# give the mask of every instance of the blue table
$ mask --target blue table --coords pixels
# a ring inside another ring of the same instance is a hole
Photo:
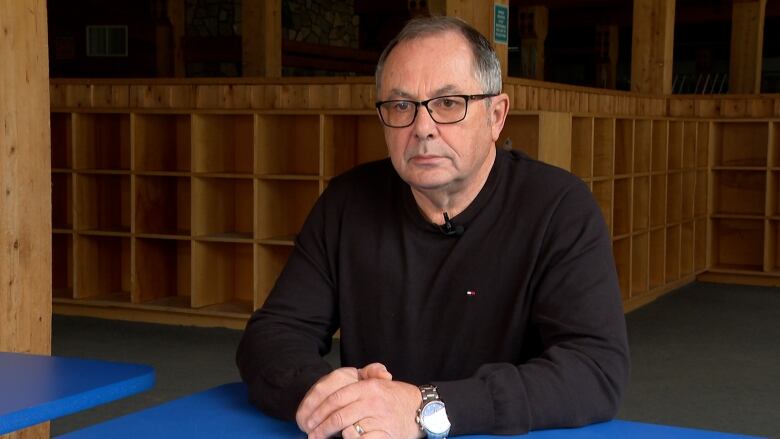
[[[83,429],[58,437],[64,439],[180,438],[227,438],[231,439],[284,438],[306,438],[295,425],[268,417],[259,412],[247,402],[246,389],[240,382],[221,386]],[[615,420],[582,428],[538,431],[520,437],[532,439],[579,438],[627,438],[636,439],[653,438],[720,439],[746,437],[715,432]],[[500,436],[463,436],[472,439]]]
[[[146,390],[153,386],[155,378],[154,370],[148,366],[102,361],[13,353],[0,352],[0,434],[7,433],[125,397]]]

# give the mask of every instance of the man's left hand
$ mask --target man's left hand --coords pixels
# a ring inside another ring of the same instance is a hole
[[[361,436],[370,439],[376,437],[408,439],[423,436],[415,420],[416,412],[421,402],[421,394],[416,386],[404,382],[388,380],[387,375],[369,373],[367,377],[362,376],[358,382],[341,387],[322,400],[306,419],[299,423],[310,439],[327,438],[340,432],[345,439],[357,438]],[[361,435],[355,424],[363,431]]]

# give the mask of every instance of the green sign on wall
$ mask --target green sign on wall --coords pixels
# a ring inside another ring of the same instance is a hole
[[[493,30],[494,28],[493,38],[495,44],[508,44],[508,23],[509,15],[508,6],[504,4],[494,4],[494,23]]]

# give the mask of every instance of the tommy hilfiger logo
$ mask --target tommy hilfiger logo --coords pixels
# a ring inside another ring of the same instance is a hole
[[[477,292],[474,290],[468,290],[467,292],[466,290],[466,295],[469,296],[476,296]]]

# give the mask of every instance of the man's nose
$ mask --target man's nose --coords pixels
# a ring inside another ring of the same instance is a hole
[[[437,131],[437,125],[426,106],[420,105],[417,115],[413,124],[414,133],[417,138],[429,138],[434,137]]]

